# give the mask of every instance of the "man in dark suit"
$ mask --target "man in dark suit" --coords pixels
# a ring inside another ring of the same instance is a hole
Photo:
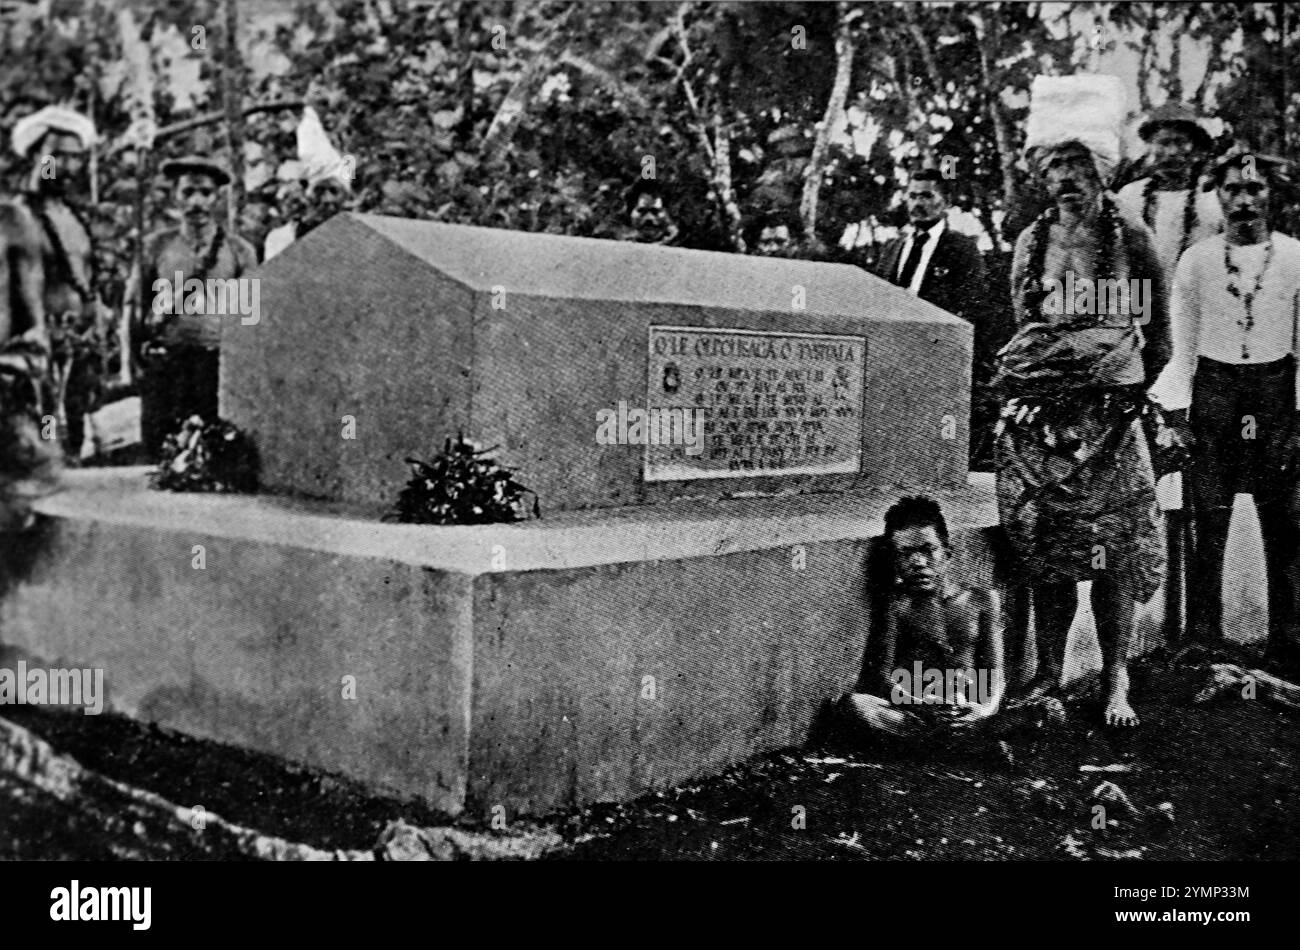
[[[947,220],[949,183],[936,169],[922,169],[913,174],[908,184],[905,200],[911,231],[887,243],[878,259],[877,275],[910,290],[925,300],[978,326],[983,316],[984,272],[982,258],[973,238],[953,231]]]
[[[997,417],[993,416],[984,390],[992,375],[994,355],[1011,334],[1005,313],[991,306],[982,256],[973,238],[953,231],[947,220],[951,182],[936,169],[921,169],[912,174],[904,197],[911,229],[887,243],[877,258],[875,274],[914,293],[923,299],[971,323],[974,328],[971,439],[972,462],[982,460],[988,441],[986,433]]]

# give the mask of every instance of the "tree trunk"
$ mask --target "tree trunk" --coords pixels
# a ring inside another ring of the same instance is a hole
[[[567,23],[574,9],[571,4],[554,24],[540,48],[524,67],[519,77],[503,99],[484,137],[480,154],[485,161],[489,161],[501,154],[509,143],[530,102],[554,70],[567,44]]]
[[[1149,83],[1151,71],[1151,62],[1155,54],[1155,41],[1157,36],[1158,14],[1154,5],[1149,4],[1142,42],[1140,46],[1137,70],[1137,85],[1140,110],[1145,113],[1151,110]]]
[[[815,237],[820,191],[825,172],[830,142],[833,131],[843,115],[850,85],[854,45],[852,29],[848,21],[848,4],[841,1],[838,10],[838,26],[836,40],[836,70],[832,88],[823,117],[817,128],[813,149],[805,170],[800,206],[800,214],[807,240],[813,241]]]
[[[731,144],[729,126],[724,122],[720,113],[715,113],[713,121],[714,127],[714,161],[715,175],[714,190],[732,246],[738,254],[746,252],[746,244],[743,234],[743,219],[734,194],[730,156]]]
[[[1277,46],[1277,61],[1281,67],[1277,69],[1278,76],[1276,86],[1276,116],[1277,154],[1288,155],[1288,117],[1290,101],[1287,62],[1289,55],[1289,29],[1287,3],[1278,2],[1273,5],[1275,14],[1279,39]]]
[[[894,83],[902,93],[908,107],[908,114],[915,134],[914,138],[922,165],[928,165],[931,159],[930,135],[928,123],[915,94],[911,70],[903,66],[901,57],[896,55],[889,58],[891,64]]]
[[[243,151],[245,139],[243,105],[243,69],[238,47],[237,27],[238,15],[237,0],[223,0],[224,25],[221,64],[221,93],[223,110],[226,121],[226,132],[231,180],[228,197],[228,232],[237,231],[238,216],[244,199]]]
[[[1181,10],[1174,21],[1176,27],[1170,31],[1171,49],[1170,61],[1166,81],[1168,96],[1168,100],[1172,102],[1181,102],[1183,97],[1183,88],[1181,74],[1181,43],[1183,34],[1188,24],[1189,17],[1186,10]]]
[[[982,16],[973,16],[971,20],[974,25],[979,53],[980,70],[986,114],[993,127],[1001,174],[1004,209],[1009,214],[1015,206],[1018,198],[1016,186],[1016,157],[1010,124],[1007,120],[1000,95],[1003,85],[998,80],[996,60],[1001,42],[1002,27],[997,7],[986,7],[987,24]],[[991,235],[997,244],[1001,235]]]
[[[456,82],[457,96],[461,117],[454,130],[457,139],[463,143],[471,136],[474,124],[474,108],[475,94],[473,76],[474,50],[471,46],[474,24],[475,4],[463,0],[459,5],[457,13],[459,63]]]
[[[1192,101],[1192,106],[1199,111],[1204,111],[1207,107],[1207,98],[1212,78],[1217,71],[1223,67],[1223,52],[1226,39],[1236,29],[1235,16],[1231,29],[1226,31],[1216,23],[1212,28],[1210,38],[1210,44],[1207,56],[1205,72],[1197,88]]]

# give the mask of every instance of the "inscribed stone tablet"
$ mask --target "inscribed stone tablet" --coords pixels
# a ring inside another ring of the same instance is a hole
[[[645,480],[657,481],[754,476],[857,473],[861,464],[863,382],[866,341],[861,335],[805,334],[651,325],[649,331]],[[702,429],[702,443],[694,437]]]

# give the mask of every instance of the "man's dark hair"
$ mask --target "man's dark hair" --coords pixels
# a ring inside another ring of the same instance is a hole
[[[888,540],[897,532],[909,528],[919,528],[932,527],[945,547],[950,546],[948,529],[940,505],[932,499],[924,496],[909,496],[902,498],[887,511],[885,517],[885,535]]]
[[[792,242],[802,241],[804,234],[803,221],[794,210],[779,210],[773,209],[764,212],[750,223],[746,237],[748,243],[752,245],[757,244],[759,237],[764,229],[786,226]]]
[[[951,196],[953,182],[945,178],[939,169],[931,168],[923,168],[910,173],[909,182],[916,181],[931,183],[943,194],[946,200]]]
[[[627,191],[625,198],[625,211],[629,216],[643,195],[649,195],[664,200],[663,192],[658,182],[652,179],[638,179]]]
[[[1249,167],[1253,170],[1255,177],[1262,180],[1271,188],[1277,183],[1278,170],[1272,159],[1254,155],[1250,153],[1243,152],[1238,154],[1221,158],[1213,163],[1209,171],[1209,177],[1215,188],[1221,187],[1228,172],[1233,169],[1244,170]]]

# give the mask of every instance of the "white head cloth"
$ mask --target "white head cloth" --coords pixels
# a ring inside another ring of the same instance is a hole
[[[68,107],[50,105],[17,121],[12,131],[11,143],[12,149],[18,155],[26,157],[30,150],[51,130],[76,135],[84,147],[88,148],[95,144],[97,137],[95,126],[89,118]]]
[[[1074,141],[1090,150],[1104,183],[1109,180],[1110,174],[1121,159],[1126,98],[1123,85],[1118,77],[1098,74],[1082,74],[1071,76],[1040,76],[1033,79],[1025,145],[1025,150],[1048,149]]]
[[[335,181],[346,190],[351,191],[351,163],[346,160],[331,143],[318,115],[312,107],[306,107],[296,133],[297,138],[298,160],[302,164],[309,189],[316,184],[328,180]]]

